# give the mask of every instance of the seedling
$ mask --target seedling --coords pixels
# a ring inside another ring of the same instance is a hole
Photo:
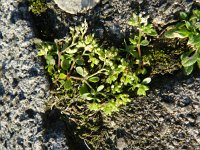
[[[133,14],[133,15],[128,24],[134,27],[138,30],[138,35],[134,35],[134,38],[131,38],[129,39],[131,44],[128,48],[127,46],[127,51],[134,57],[139,60],[139,67],[143,67],[142,54],[141,46],[148,46],[150,41],[148,39],[147,41],[147,36],[153,36],[151,37],[157,36],[157,32],[156,31],[153,27],[153,25],[148,23],[147,18],[140,18],[142,17],[135,15],[137,14]]]

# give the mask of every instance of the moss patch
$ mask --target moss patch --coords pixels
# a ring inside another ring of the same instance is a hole
[[[47,9],[46,1],[44,0],[28,0],[30,7],[29,8],[33,14],[37,15],[41,15],[40,14],[45,12]]]

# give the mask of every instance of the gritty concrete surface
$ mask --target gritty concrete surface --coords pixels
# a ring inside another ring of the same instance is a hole
[[[49,94],[49,84],[44,72],[44,67],[41,61],[37,56],[37,50],[34,48],[32,40],[35,36],[33,29],[32,23],[27,4],[23,1],[19,0],[0,0],[0,150],[9,150],[32,149],[36,150],[47,149],[69,149],[66,145],[66,140],[62,132],[53,130],[53,131],[44,133],[43,122],[43,116],[45,109],[45,103]]]

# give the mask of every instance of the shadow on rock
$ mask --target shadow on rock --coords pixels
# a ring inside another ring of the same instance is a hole
[[[69,122],[69,121],[65,116],[61,114],[60,110],[56,109],[51,109],[53,110],[47,110],[43,116],[43,126],[45,130],[43,136],[44,143],[48,143],[49,144],[44,144],[43,147],[46,150],[49,148],[53,150],[61,149],[64,150],[88,150],[88,149],[84,143],[84,141],[79,138],[74,132],[75,126],[75,124]]]

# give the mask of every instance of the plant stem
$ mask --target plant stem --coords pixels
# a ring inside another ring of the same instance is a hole
[[[139,62],[140,60],[139,64],[139,68],[141,68],[142,64],[143,66],[142,59],[141,46],[140,48],[141,44],[142,35],[143,35],[141,28],[142,28],[140,17],[138,17],[138,25],[139,35],[137,45],[138,52],[139,58]]]
[[[83,81],[94,91],[95,91],[93,87],[85,80]]]
[[[60,70],[61,64],[60,57],[61,55],[59,49],[58,52],[58,70]]]
[[[58,60],[58,72],[60,69],[61,63],[60,58],[61,54],[59,48],[60,50],[59,43],[56,43],[57,50]]]
[[[74,67],[76,60],[77,59],[73,60],[69,73],[70,75]]]
[[[76,77],[74,76],[70,76],[69,78],[76,80],[84,81],[83,80],[85,79],[83,78]]]
[[[102,72],[102,71],[106,71],[106,69],[102,69],[93,74],[87,77],[87,79],[88,79]]]
[[[139,68],[143,65],[142,62],[142,57],[140,43],[141,45],[142,31],[140,30],[141,26],[139,28],[139,34],[137,46],[139,58],[140,63],[139,64]]]

